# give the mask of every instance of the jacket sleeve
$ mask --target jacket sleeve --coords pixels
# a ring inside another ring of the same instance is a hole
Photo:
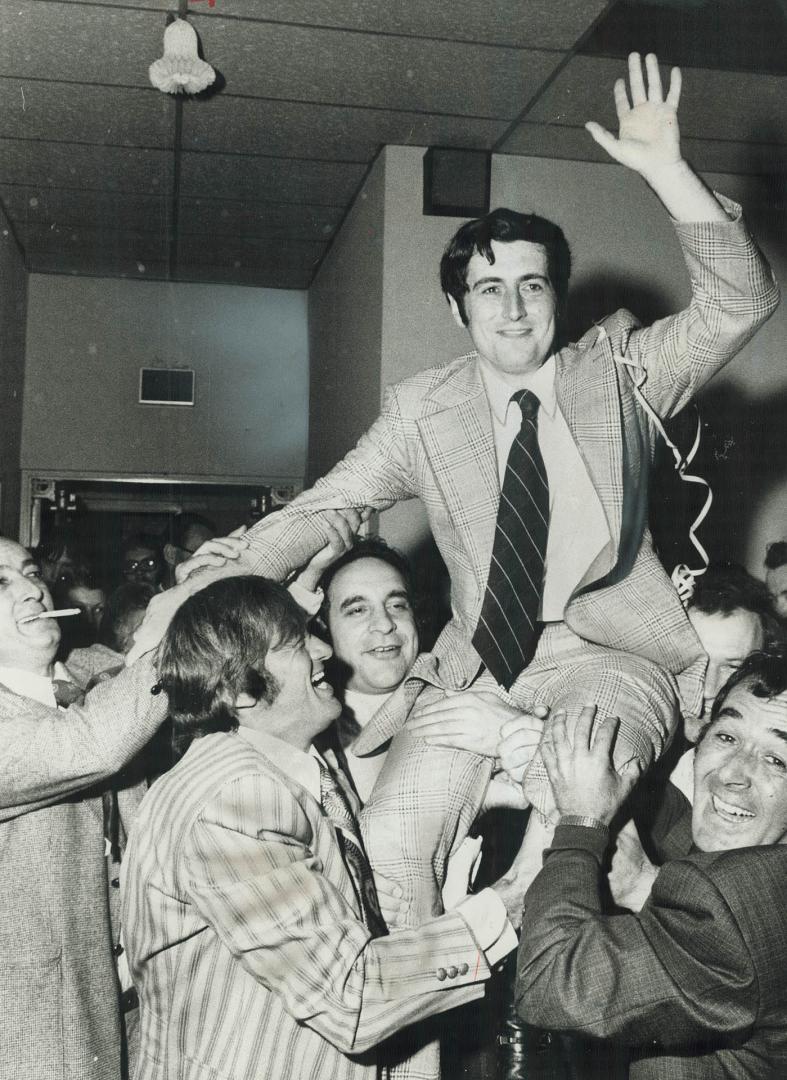
[[[398,501],[413,497],[416,493],[410,467],[405,423],[399,404],[397,386],[387,390],[382,414],[348,454],[326,475],[281,510],[259,522],[246,534],[250,546],[245,565],[253,572],[281,580],[290,572],[308,561],[330,538],[321,516],[325,510],[370,507],[376,510],[386,509]]]
[[[182,852],[187,898],[238,961],[258,981],[282,999],[285,1009],[299,1022],[310,1026],[343,1053],[362,1053],[407,1024],[479,997],[491,970],[461,914],[446,914],[413,931],[401,931],[373,940],[340,889],[344,871],[338,847],[325,853],[330,868],[314,853],[302,815],[289,790],[273,782],[260,785],[258,775],[236,779],[205,806],[186,838]]]
[[[688,404],[699,388],[736,355],[779,305],[779,291],[770,268],[741,219],[739,205],[718,196],[731,218],[728,222],[675,223],[676,230],[690,276],[692,293],[690,305],[677,315],[660,320],[646,328],[635,330],[621,343],[611,342],[614,352],[622,348],[624,358],[650,406],[663,418],[673,416]]]
[[[593,830],[558,828],[543,868],[526,895],[517,976],[517,1004],[520,1016],[530,1024],[617,1040],[632,1046],[652,1044],[676,1048],[713,1037],[714,1042],[738,1038],[751,1028],[759,1008],[757,978],[744,936],[712,877],[690,859],[675,860],[661,869],[645,907],[636,915],[602,916],[600,895],[601,867],[598,856],[578,834]]]
[[[8,820],[89,788],[115,774],[149,741],[167,714],[166,694],[152,695],[151,688],[157,679],[151,660],[144,658],[110,680],[100,684],[88,694],[82,706],[73,705],[66,710],[49,707],[0,687],[0,771],[3,779],[0,785],[0,820]]]

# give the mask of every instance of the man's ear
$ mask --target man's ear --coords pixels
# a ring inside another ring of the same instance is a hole
[[[463,318],[457,302],[453,296],[447,293],[447,297],[452,314],[456,323],[462,328],[466,328],[466,324]]]
[[[163,547],[163,554],[165,562],[173,569],[178,564],[177,551],[174,545],[170,543],[166,543]]]

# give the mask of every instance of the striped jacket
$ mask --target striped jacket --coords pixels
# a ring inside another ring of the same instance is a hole
[[[311,794],[279,768],[241,733],[209,735],[195,741],[174,769],[155,783],[142,803],[123,864],[122,915],[127,952],[142,1008],[141,1058],[135,1080],[373,1080],[386,1054],[374,1047],[403,1026],[478,997],[491,971],[461,915],[446,914],[415,931],[401,931],[373,941],[363,923],[334,829]]]

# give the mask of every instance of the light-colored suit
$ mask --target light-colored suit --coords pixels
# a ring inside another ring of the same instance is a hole
[[[658,439],[652,420],[634,393],[637,383],[654,411],[666,418],[680,411],[707,380],[728,362],[776,307],[779,293],[767,265],[739,218],[725,223],[676,224],[692,285],[692,302],[683,312],[642,329],[627,311],[616,313],[556,355],[556,397],[604,509],[611,538],[585,574],[566,607],[564,624],[551,624],[542,635],[534,660],[513,686],[510,699],[524,709],[538,703],[575,709],[587,701],[598,701],[600,714],[621,716],[618,753],[648,761],[663,748],[677,720],[677,691],[687,713],[699,709],[706,660],[674,589],[653,549],[647,525],[647,478]],[[279,578],[303,562],[327,540],[321,513],[325,508],[369,505],[382,510],[397,500],[420,497],[451,578],[453,615],[431,652],[418,658],[405,687],[360,735],[355,751],[366,753],[400,731],[409,704],[424,682],[442,690],[467,688],[477,676],[481,662],[472,642],[486,588],[500,493],[491,415],[475,353],[408,378],[388,391],[381,417],[332,471],[282,511],[259,523],[248,535],[257,572]],[[382,778],[390,777],[380,816],[387,829],[397,785],[405,808],[419,797],[424,774],[445,777],[452,766],[446,753],[426,751],[423,770],[412,761],[417,746],[409,744],[401,754],[390,752]],[[487,769],[476,759],[472,793],[453,791],[452,816],[480,799]],[[442,830],[436,806],[434,818],[442,847],[455,841],[454,830]],[[389,771],[403,765],[409,770],[404,784]],[[363,818],[368,825],[376,813],[374,794]],[[416,899],[411,909],[415,918],[425,914]],[[372,836],[369,850],[379,852],[383,846]]]
[[[139,812],[123,865],[123,918],[129,961],[142,1006],[142,1049],[137,1080],[373,1080],[387,1051],[373,1048],[401,1026],[479,997],[490,968],[461,914],[447,914],[419,929],[370,940],[332,824],[310,792],[274,762],[277,740],[241,730],[235,733],[217,733],[195,740],[182,760],[152,786]]]
[[[149,693],[156,679],[151,663],[145,660],[91,692],[83,706],[72,706],[66,711],[49,708],[0,686],[0,1037],[0,1076],[9,1080],[118,1080],[120,1073],[120,1036],[117,982],[114,967],[108,905],[104,818],[100,787],[141,749],[164,719],[166,699]]]

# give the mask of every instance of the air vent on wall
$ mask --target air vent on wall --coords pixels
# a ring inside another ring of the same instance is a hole
[[[143,404],[192,406],[194,402],[194,370],[179,368],[175,369],[149,368],[142,367],[140,371],[140,379],[139,402]]]

